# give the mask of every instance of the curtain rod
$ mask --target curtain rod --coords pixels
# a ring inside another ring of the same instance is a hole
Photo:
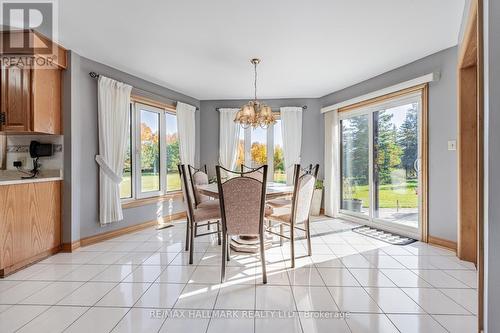
[[[100,78],[98,77],[101,75],[95,72],[89,72],[89,76],[94,79]],[[157,94],[144,90],[134,87],[133,88],[133,89],[149,94],[157,95]],[[162,98],[166,99],[175,103],[179,102],[178,101],[168,98],[162,96]],[[196,106],[196,110],[199,110],[198,106],[197,108]]]
[[[216,107],[216,111],[219,111],[221,109],[230,108],[239,109],[242,107]],[[272,107],[270,108],[274,111],[279,111],[280,109],[280,107]],[[304,110],[307,110],[307,105],[303,105],[305,106],[298,106]]]

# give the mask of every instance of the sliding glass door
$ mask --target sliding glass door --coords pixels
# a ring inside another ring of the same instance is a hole
[[[340,197],[340,213],[363,220],[369,224],[393,231],[404,231],[408,234],[419,235],[420,228],[421,184],[421,120],[421,94],[414,94],[361,108],[339,113],[340,144],[340,177],[339,181]]]
[[[369,197],[369,118],[367,114],[350,117],[341,121],[341,185],[341,209],[356,214],[369,215],[370,200]]]
[[[418,112],[418,103],[414,102],[378,111],[373,113],[373,135],[374,144],[373,149],[374,171],[374,217],[385,221],[402,224],[414,228],[418,228],[419,202],[418,192],[419,188],[419,135]]]

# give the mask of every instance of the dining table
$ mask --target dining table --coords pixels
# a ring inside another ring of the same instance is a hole
[[[251,253],[255,253],[259,252],[259,239],[258,235],[238,235],[231,237],[230,245],[231,249],[238,252]],[[288,185],[281,183],[271,182],[267,182],[266,187],[266,201],[279,198],[290,197],[293,195],[294,185]],[[219,197],[218,188],[218,184],[216,182],[204,185],[197,185],[197,189],[200,194],[216,199]],[[272,236],[270,236],[265,238],[265,249],[272,247]]]

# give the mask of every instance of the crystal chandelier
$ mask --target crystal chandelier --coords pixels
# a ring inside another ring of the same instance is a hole
[[[260,62],[261,59],[255,58],[250,60],[254,67],[254,100],[250,101],[241,108],[236,115],[234,122],[239,123],[243,128],[247,128],[251,126],[255,128],[259,127],[266,128],[271,125],[277,122],[271,108],[267,105],[257,100],[257,66]]]

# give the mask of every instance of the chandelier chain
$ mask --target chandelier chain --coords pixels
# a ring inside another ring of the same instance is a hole
[[[254,100],[257,100],[257,63],[254,63]]]

